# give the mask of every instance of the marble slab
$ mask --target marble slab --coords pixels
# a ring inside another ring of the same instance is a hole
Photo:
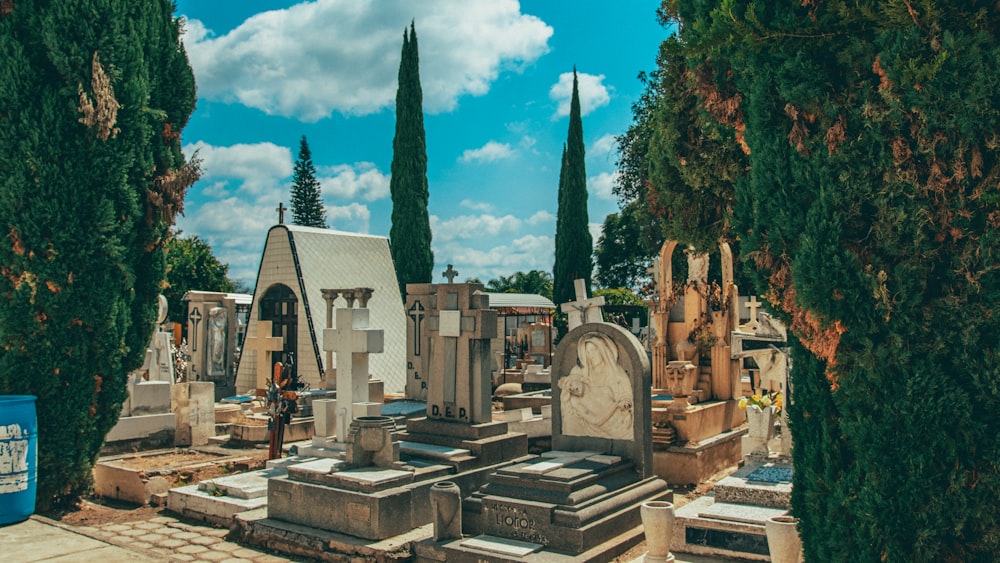
[[[700,511],[698,515],[702,518],[708,518],[733,522],[762,525],[770,518],[787,514],[787,509],[761,506],[719,502],[715,502],[710,506]]]
[[[404,454],[441,459],[451,459],[457,457],[470,455],[470,450],[466,449],[449,447],[423,443],[407,441],[400,441],[400,453]]]
[[[483,534],[461,542],[461,546],[509,556],[522,557],[540,550],[544,547],[542,544],[533,543],[487,535]]]

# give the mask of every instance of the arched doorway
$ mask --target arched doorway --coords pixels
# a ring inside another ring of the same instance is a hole
[[[297,349],[298,299],[290,288],[282,284],[276,284],[267,289],[260,302],[259,311],[259,320],[272,322],[272,336],[279,336],[283,338],[283,347],[281,352],[272,353],[272,364],[269,368],[269,375],[273,370],[274,362],[286,363],[289,357],[298,360],[294,356]]]

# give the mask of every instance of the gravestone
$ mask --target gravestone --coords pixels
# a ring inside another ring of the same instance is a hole
[[[576,300],[562,304],[560,308],[563,313],[567,315],[568,325],[568,330],[571,331],[577,327],[584,323],[598,323],[603,321],[601,307],[606,303],[603,296],[587,298],[586,282],[582,279],[575,279],[574,285]]]
[[[376,416],[381,414],[381,402],[371,402],[369,392],[369,354],[382,353],[384,345],[384,330],[369,327],[370,311],[366,305],[372,294],[372,289],[361,288],[357,290],[327,290],[344,295],[348,306],[336,309],[336,328],[325,329],[323,333],[323,350],[335,352],[337,393],[335,407],[336,430],[338,442],[345,443],[347,438],[346,431],[353,419],[364,416]],[[359,296],[359,307],[352,306]]]
[[[430,345],[429,316],[432,312],[437,310],[437,286],[433,284],[407,284],[405,308],[407,316],[407,376],[405,392],[408,399],[423,401],[427,401],[427,380],[430,369]]]
[[[552,367],[553,388],[552,435],[553,451],[497,470],[483,487],[463,502],[463,528],[478,537],[439,542],[423,541],[417,547],[418,559],[508,561],[502,548],[516,545],[521,555],[543,560],[547,551],[574,554],[586,560],[609,559],[642,540],[639,508],[642,502],[670,498],[666,483],[653,475],[650,427],[650,370],[647,356],[636,337],[620,326],[604,323],[585,323],[570,331],[558,345]]]
[[[188,364],[188,381],[211,381],[215,386],[215,400],[235,394],[235,367],[240,345],[246,332],[246,317],[252,301],[252,295],[201,291],[188,291],[182,298],[186,312],[188,353],[190,357]]]
[[[257,364],[269,366],[268,370],[258,370],[256,384],[256,389],[267,389],[269,385],[269,373],[272,369],[272,353],[283,349],[284,338],[280,336],[273,336],[272,321],[258,321],[257,326],[257,335],[246,337],[243,345],[242,354],[246,355],[250,353],[256,354]]]

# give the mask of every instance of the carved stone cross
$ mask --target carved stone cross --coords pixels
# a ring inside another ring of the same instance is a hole
[[[191,348],[192,352],[197,351],[198,333],[198,326],[202,317],[202,315],[196,306],[192,311],[189,316],[193,326],[192,331],[192,339]]]
[[[584,279],[575,279],[574,284],[576,297],[576,301],[571,301],[560,306],[563,313],[567,314],[568,318],[568,330],[572,330],[581,325],[587,323],[598,323],[603,321],[602,312],[601,307],[606,303],[603,296],[587,298],[586,283]]]
[[[346,442],[347,430],[355,417],[355,404],[360,409],[366,408],[362,404],[369,404],[369,353],[383,353],[384,339],[384,330],[369,328],[369,309],[348,307],[336,309],[336,328],[323,329],[323,350],[336,353],[336,381],[337,397],[336,414],[337,442]],[[364,416],[364,412],[357,415]]]
[[[743,329],[747,329],[753,333],[760,326],[757,317],[757,310],[762,306],[761,302],[757,301],[756,296],[751,296],[749,301],[745,305],[746,308],[750,309],[750,317],[749,322],[739,328]]]
[[[245,338],[242,352],[245,358],[246,352],[251,351],[256,352],[256,388],[266,390],[269,386],[269,378],[271,374],[271,360],[272,352],[283,350],[284,339],[280,336],[272,336],[272,320],[257,322],[257,336]]]
[[[453,264],[448,264],[447,270],[441,273],[447,279],[449,284],[454,283],[454,278],[458,276],[459,272],[453,269]]]

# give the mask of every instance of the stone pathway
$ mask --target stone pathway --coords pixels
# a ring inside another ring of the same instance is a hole
[[[161,556],[173,561],[237,563],[277,563],[303,560],[274,555],[238,544],[224,539],[230,530],[189,523],[169,516],[160,515],[147,520],[105,524],[97,526],[73,527],[73,530],[88,536],[131,549]]]

